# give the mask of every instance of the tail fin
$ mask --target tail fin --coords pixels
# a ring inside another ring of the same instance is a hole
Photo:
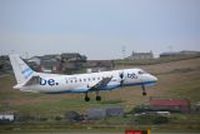
[[[10,60],[14,73],[15,77],[17,81],[17,84],[21,84],[31,77],[33,76],[34,72],[18,55],[9,55]]]

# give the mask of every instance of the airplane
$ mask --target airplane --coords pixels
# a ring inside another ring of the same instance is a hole
[[[147,94],[145,88],[147,86],[155,85],[158,80],[156,77],[151,74],[146,72],[143,70],[138,68],[126,69],[107,71],[93,73],[79,74],[66,75],[60,74],[51,74],[47,73],[37,72],[31,69],[18,55],[13,54],[9,56],[10,60],[14,73],[17,83],[13,88],[24,92],[45,93],[49,94],[70,93],[81,93],[85,94],[84,99],[86,102],[90,101],[90,96],[89,98],[88,93],[92,92],[96,92],[96,101],[101,101],[101,97],[99,94],[100,91],[110,91],[115,89],[119,89],[123,87],[130,86],[142,86],[142,93],[145,97]]]

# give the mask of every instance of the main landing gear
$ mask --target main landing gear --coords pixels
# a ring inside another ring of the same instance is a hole
[[[85,100],[86,102],[90,101],[90,98],[88,96],[88,92],[86,92],[85,95]]]
[[[101,95],[100,97],[98,90],[96,93],[96,101],[101,101]],[[89,103],[90,99],[88,95],[88,92],[85,93],[85,98],[84,98],[87,103],[88,101]]]
[[[96,91],[96,101],[101,101],[101,96],[99,95],[99,91]]]
[[[145,96],[147,95],[145,88],[144,84],[143,86],[142,84],[142,92],[143,90],[142,95]]]

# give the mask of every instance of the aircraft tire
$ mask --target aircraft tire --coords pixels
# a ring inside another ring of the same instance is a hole
[[[145,92],[143,92],[142,95],[145,96],[148,94]]]
[[[90,101],[90,98],[89,97],[85,97],[85,101],[88,102]]]
[[[101,96],[96,96],[96,101],[101,101]]]

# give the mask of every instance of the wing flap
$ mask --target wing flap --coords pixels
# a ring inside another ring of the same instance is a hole
[[[89,91],[94,91],[99,90],[105,87],[106,85],[107,87],[107,84],[111,81],[112,77],[107,77],[105,78],[104,78],[96,84],[89,89]]]

